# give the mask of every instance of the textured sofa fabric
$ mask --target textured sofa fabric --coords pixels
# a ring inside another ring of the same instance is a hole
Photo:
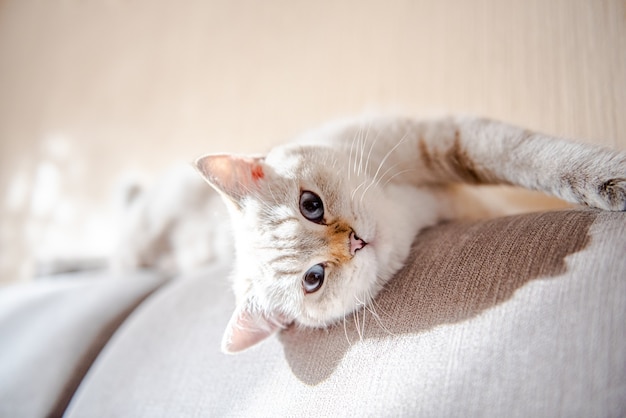
[[[169,283],[142,304],[141,308],[125,322],[104,349],[75,394],[68,411],[68,417],[277,416],[626,416],[626,214],[574,210],[523,215],[487,221],[447,223],[425,231],[416,239],[411,261],[384,290],[375,304],[376,314],[367,310],[327,330],[291,329],[236,357],[219,353],[219,342],[233,306],[227,282],[229,266],[217,266],[197,275]]]
[[[143,299],[164,282],[164,277],[148,273],[144,273],[117,279],[101,272],[59,277],[29,285],[14,285],[0,289],[0,417],[32,417],[61,416],[79,383],[102,348],[117,328]]]

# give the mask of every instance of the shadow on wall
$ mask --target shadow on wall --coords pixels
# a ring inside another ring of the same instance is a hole
[[[563,218],[563,213],[551,212],[530,214],[513,218],[502,218],[477,222],[448,223],[428,229],[421,233],[414,243],[410,263],[402,269],[378,296],[374,307],[378,314],[377,318],[369,311],[361,311],[355,321],[347,320],[328,329],[298,329],[293,327],[280,334],[286,358],[294,374],[307,385],[315,385],[330,377],[350,347],[360,339],[383,339],[390,335],[419,334],[440,325],[458,323],[475,317],[484,311],[507,301],[516,291],[530,281],[539,278],[558,277],[567,271],[565,258],[583,249],[591,242],[588,231],[596,217],[596,212],[587,210],[568,212],[566,222],[553,222],[553,218]],[[494,265],[493,260],[503,260]],[[555,247],[555,240],[562,244]]]

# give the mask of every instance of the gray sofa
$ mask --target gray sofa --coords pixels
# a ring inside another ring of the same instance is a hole
[[[484,221],[447,223],[426,230],[416,238],[411,261],[381,293],[373,307],[326,330],[292,328],[240,355],[228,356],[219,352],[221,334],[234,306],[227,279],[230,265],[216,265],[191,276],[170,279],[148,272],[122,278],[86,273],[7,287],[0,291],[0,417],[68,416],[73,417],[299,416],[457,416],[530,417],[545,416],[626,417],[626,214],[579,209],[528,214]]]

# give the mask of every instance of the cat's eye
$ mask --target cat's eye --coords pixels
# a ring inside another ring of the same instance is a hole
[[[324,281],[325,273],[325,269],[323,264],[317,264],[308,269],[305,274],[302,282],[305,293],[313,293],[319,290],[322,286]]]
[[[308,191],[303,191],[301,194],[299,203],[300,211],[305,218],[310,221],[319,224],[323,223],[324,213],[324,208],[323,203],[320,197],[316,194],[312,192]]]

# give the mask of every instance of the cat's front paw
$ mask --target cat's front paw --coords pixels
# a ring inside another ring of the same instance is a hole
[[[565,181],[566,187],[569,191],[569,195],[574,201],[595,208],[612,211],[626,211],[626,153],[598,147],[596,148],[585,148],[576,154],[583,157],[577,161],[572,158],[561,178]]]
[[[607,176],[603,177],[598,175],[594,176],[587,173],[575,179],[571,178],[567,180],[570,197],[573,197],[572,201],[581,204],[594,208],[611,211],[626,211],[626,176]]]
[[[603,182],[597,187],[597,191],[599,199],[597,207],[601,209],[616,211],[626,211],[626,176],[619,178],[613,178]]]

